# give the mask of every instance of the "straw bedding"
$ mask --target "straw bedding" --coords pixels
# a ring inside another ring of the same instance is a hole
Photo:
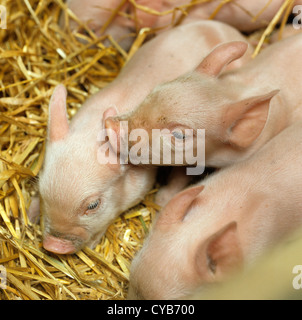
[[[68,91],[68,113],[71,118],[86,99],[105,86],[115,78],[124,64],[141,45],[146,34],[142,33],[137,38],[129,54],[125,52],[111,39],[112,46],[105,48],[102,42],[105,38],[98,38],[86,27],[87,35],[80,36],[87,42],[79,42],[69,30],[61,30],[58,24],[60,13],[66,8],[62,0],[8,0],[0,2],[7,9],[7,29],[0,31],[0,169],[0,266],[5,266],[7,281],[5,289],[0,289],[0,299],[121,299],[125,298],[128,284],[130,263],[134,255],[141,246],[144,238],[159,207],[153,201],[155,189],[151,191],[140,205],[125,212],[111,225],[103,238],[94,250],[86,248],[76,254],[63,256],[51,254],[42,248],[41,225],[29,223],[27,213],[32,197],[36,195],[35,181],[43,163],[45,148],[48,107],[50,96],[55,86],[60,83],[66,84]],[[276,25],[276,20],[272,22],[264,35],[269,35]],[[195,1],[181,9],[184,13],[194,4],[202,1]],[[291,5],[292,1],[285,1],[283,12]],[[264,39],[263,35],[259,44],[258,52]],[[69,12],[70,19],[77,19]]]

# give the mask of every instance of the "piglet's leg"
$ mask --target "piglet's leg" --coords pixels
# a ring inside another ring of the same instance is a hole
[[[186,167],[174,167],[172,170],[168,180],[168,184],[160,189],[156,195],[155,200],[156,203],[161,206],[165,206],[173,196],[184,189],[191,182],[192,176],[190,176],[186,175]]]

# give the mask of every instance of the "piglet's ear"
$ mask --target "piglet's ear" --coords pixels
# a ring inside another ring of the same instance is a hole
[[[118,135],[119,131],[119,123],[118,119],[113,118],[118,115],[118,111],[116,107],[117,106],[112,106],[110,107],[104,111],[103,116],[103,126],[107,131],[112,130]]]
[[[187,213],[190,206],[198,195],[204,188],[202,184],[201,186],[197,186],[189,188],[179,193],[170,200],[161,213],[157,222],[158,225],[169,225],[175,223],[181,222]]]
[[[244,42],[240,41],[232,41],[234,42],[229,42],[218,46],[211,51],[204,59],[196,69],[197,72],[204,73],[210,76],[218,77],[223,70],[229,63],[242,57],[248,48],[248,44]]]
[[[116,107],[117,106],[112,105],[112,106],[105,110],[103,114],[103,120],[104,122],[107,118],[116,116],[117,114],[118,116],[118,111]]]
[[[49,109],[48,133],[50,142],[58,141],[62,139],[67,135],[69,128],[67,115],[66,100],[67,92],[65,86],[60,84],[55,88],[50,100]]]
[[[237,223],[233,221],[211,236],[204,242],[198,248],[195,259],[198,271],[201,277],[204,277],[206,272],[212,275],[212,279],[220,280],[222,278],[228,275],[232,271],[242,267],[243,261],[243,253],[238,238]]]
[[[247,148],[256,140],[261,133],[266,123],[268,117],[271,98],[272,99],[280,90],[275,90],[260,96],[255,96],[238,102],[228,107],[223,117],[223,123],[225,124],[226,132],[226,136],[225,141],[238,148]]]
[[[108,109],[104,111],[103,116],[103,126],[106,130],[111,146],[116,153],[117,154],[119,154],[120,150],[120,144],[119,146],[120,136],[120,121],[114,117],[118,115],[118,109],[114,106],[112,106],[108,108]]]

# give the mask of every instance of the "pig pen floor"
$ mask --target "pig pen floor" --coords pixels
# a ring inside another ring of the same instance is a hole
[[[61,82],[68,88],[68,112],[70,119],[86,99],[112,81],[118,74],[124,64],[140,46],[145,35],[139,35],[128,55],[112,40],[112,47],[105,48],[102,44],[103,38],[99,39],[88,29],[88,36],[82,36],[87,44],[80,43],[68,30],[62,30],[58,25],[59,14],[65,6],[62,0],[13,0],[1,1],[6,10],[7,29],[0,29],[0,62],[1,66],[0,79],[0,227],[0,281],[0,299],[7,300],[22,299],[26,300],[49,299],[124,299],[128,288],[129,268],[132,258],[140,247],[156,213],[160,209],[154,202],[155,189],[149,193],[141,204],[122,214],[110,227],[94,251],[86,248],[76,254],[63,256],[51,254],[42,248],[41,225],[28,222],[27,212],[32,196],[36,195],[35,184],[44,159],[49,98],[55,86]],[[263,30],[253,35],[258,42]],[[273,23],[268,30],[268,34],[275,28]],[[6,281],[3,280],[4,271]]]

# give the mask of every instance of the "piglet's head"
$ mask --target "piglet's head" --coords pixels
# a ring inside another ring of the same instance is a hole
[[[89,238],[88,230],[84,220],[101,206],[100,199],[97,193],[92,197],[84,198],[78,194],[78,187],[82,174],[77,162],[79,159],[71,163],[70,154],[74,153],[72,149],[78,146],[68,146],[69,127],[66,106],[66,99],[67,93],[66,89],[63,85],[59,85],[55,89],[51,98],[49,106],[48,137],[46,157],[43,169],[40,175],[39,184],[41,202],[40,207],[42,209],[44,226],[43,235],[43,245],[45,249],[57,253],[63,254],[72,253],[78,250]],[[79,197],[79,201],[75,200]]]
[[[161,157],[166,143],[170,147],[173,165],[176,152],[183,152],[183,165],[194,164],[186,162],[185,151],[189,154],[187,147],[191,148],[190,152],[198,155],[198,138],[197,129],[205,129],[205,157],[208,165],[220,167],[230,164],[241,152],[249,149],[254,144],[264,128],[268,118],[271,99],[277,94],[279,90],[266,90],[259,87],[250,87],[241,82],[224,81],[226,74],[232,73],[236,80],[236,68],[242,65],[242,59],[248,47],[247,43],[239,41],[234,41],[217,46],[204,58],[194,71],[184,75],[172,81],[157,86],[133,112],[113,118],[108,119],[107,127],[111,128],[117,132],[120,127],[118,123],[122,119],[128,122],[128,135],[135,129],[144,129],[147,133],[147,138],[143,138],[139,143],[142,150],[147,150],[150,162],[154,157],[159,160],[159,164],[164,165],[164,157]],[[137,141],[129,139],[127,147],[129,152]],[[159,144],[153,143],[155,139],[161,141],[160,150],[153,148]],[[185,147],[179,148],[183,143]],[[118,146],[116,151],[120,151]]]
[[[130,299],[177,299],[189,294],[202,286],[221,281],[233,271],[242,266],[243,257],[237,233],[237,225],[235,221],[229,223],[214,230],[203,230],[194,219],[194,215],[201,215],[203,196],[203,185],[187,189],[175,196],[162,211],[143,247],[132,263],[130,275],[130,287],[128,297]]]
[[[46,250],[61,254],[72,253],[87,245],[93,247],[119,213],[138,202],[141,198],[147,183],[144,174],[134,177],[131,170],[117,165],[111,165],[99,164],[98,151],[97,129],[94,128],[93,121],[101,126],[102,118],[98,119],[94,117],[85,118],[80,124],[81,128],[69,126],[66,110],[66,88],[60,84],[55,89],[50,101],[49,109],[48,138],[44,165],[39,177],[39,187],[41,202],[42,215],[44,223],[43,238],[43,245]],[[116,190],[129,190],[130,180],[134,192],[130,192],[120,197],[116,197]],[[135,190],[137,181],[137,187],[143,191]],[[152,187],[153,180],[149,181]]]

